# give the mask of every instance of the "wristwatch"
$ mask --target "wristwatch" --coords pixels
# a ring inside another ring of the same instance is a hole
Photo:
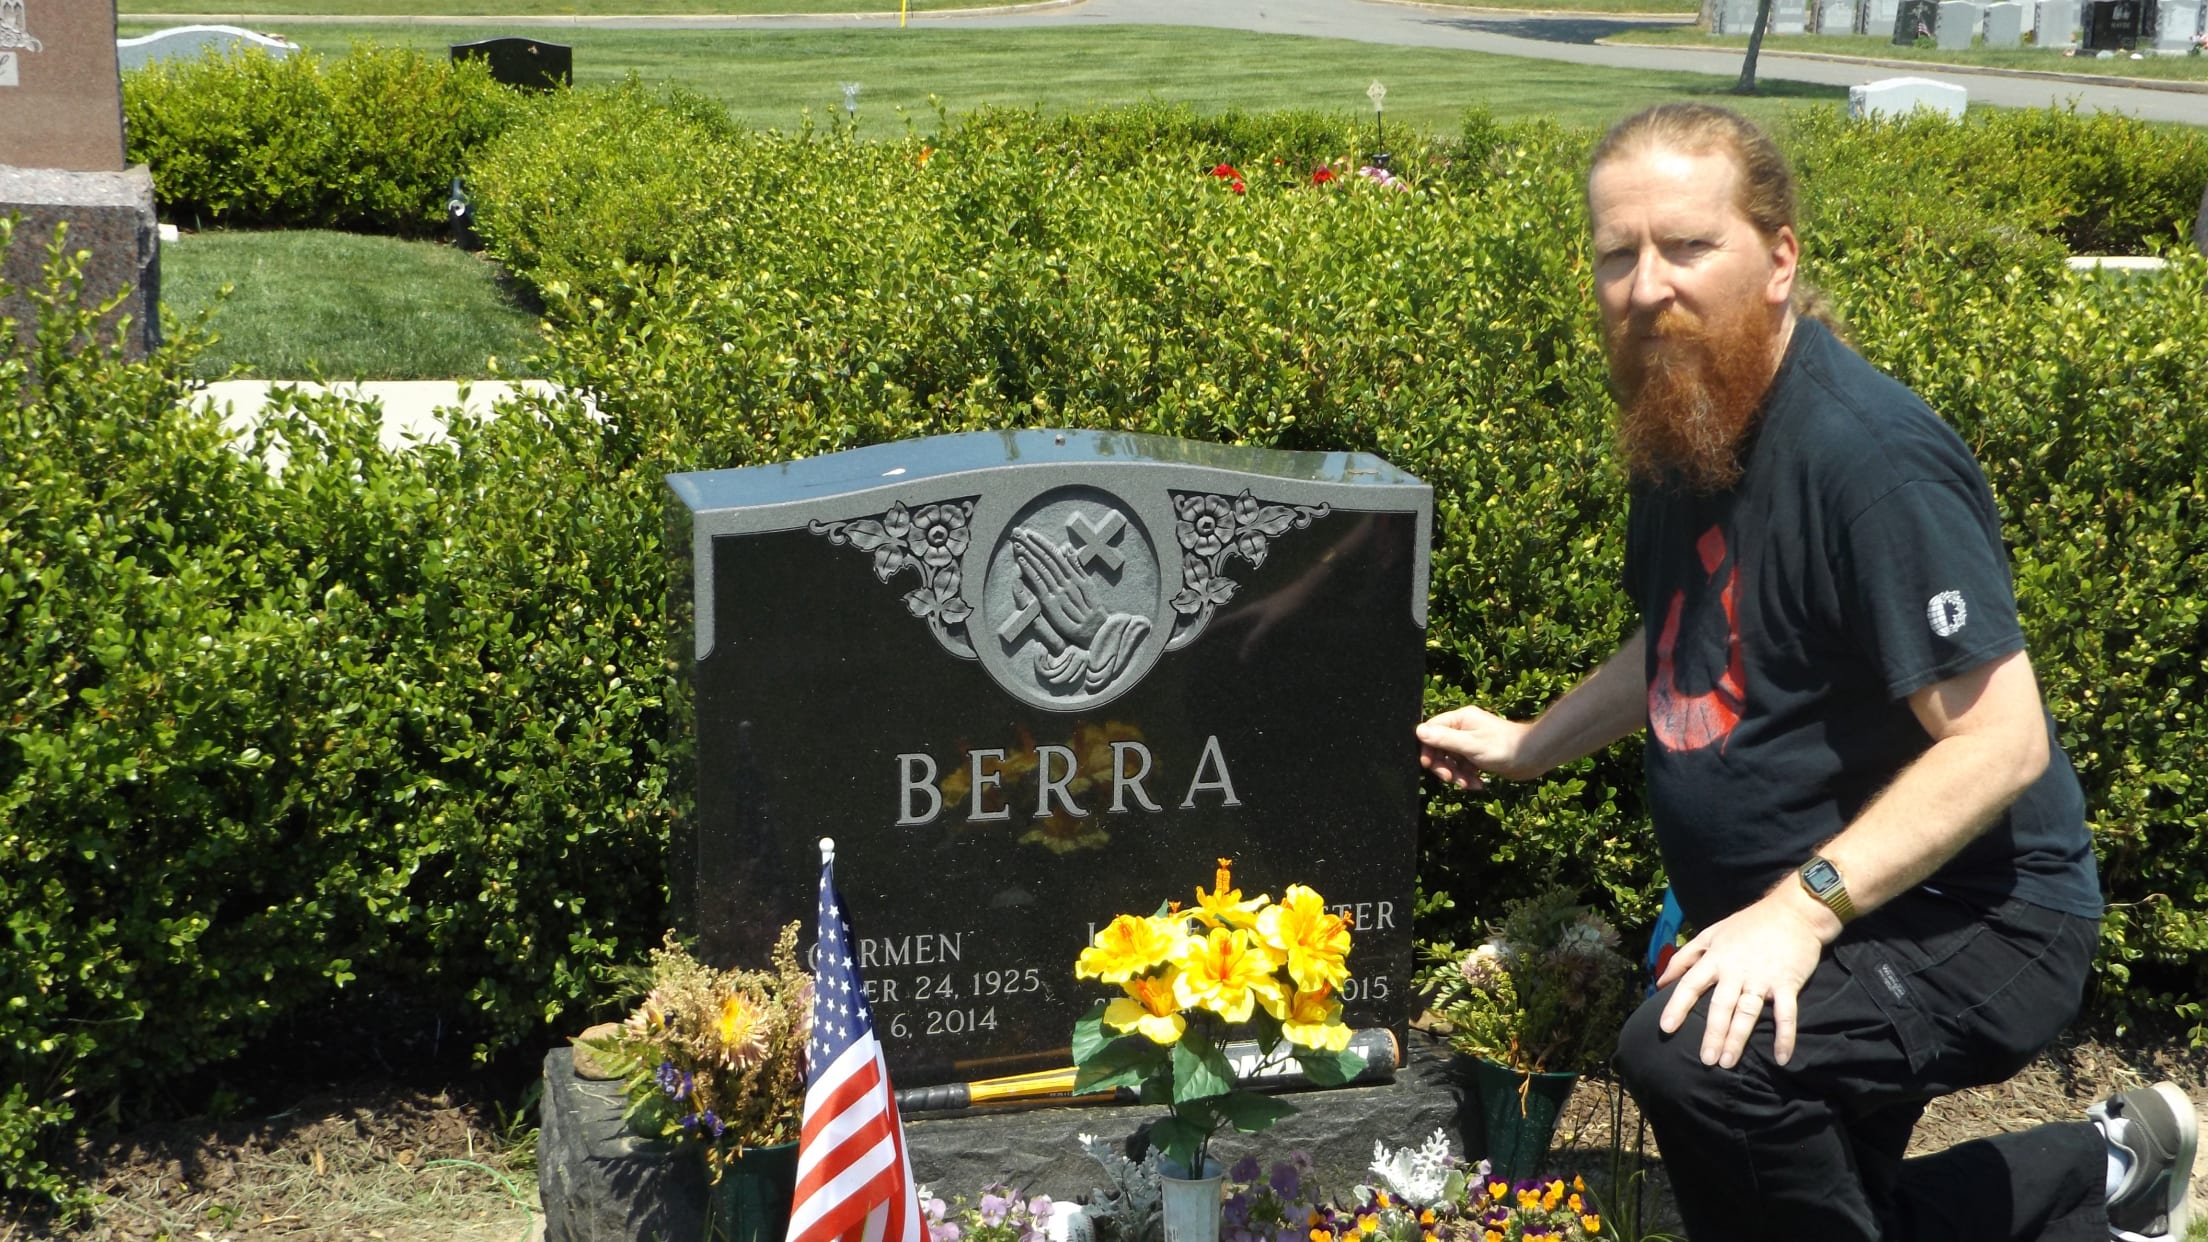
[[[1804,889],[1813,897],[1832,910],[1843,924],[1853,920],[1857,912],[1850,898],[1843,878],[1833,863],[1821,855],[1814,855],[1798,869],[1798,876]]]

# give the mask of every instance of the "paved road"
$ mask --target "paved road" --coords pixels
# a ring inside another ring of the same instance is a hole
[[[1021,10],[913,16],[912,25],[933,28],[1009,27],[1074,28],[1111,24],[1183,25],[1345,39],[1393,45],[1448,48],[1591,65],[1710,74],[1730,80],[1738,77],[1742,53],[1686,47],[1601,46],[1592,39],[1636,23],[1633,19],[1580,15],[1542,15],[1371,0],[1077,0]],[[2196,83],[2191,91],[2100,84],[2084,75],[2029,77],[1942,68],[1877,66],[1766,52],[1759,60],[1758,78],[1843,87],[1900,75],[1924,76],[1965,86],[1972,101],[2031,108],[2076,104],[2081,110],[2125,112],[2145,119],[2208,125],[2208,94]],[[894,14],[781,17],[540,18],[530,24],[642,29],[721,28],[846,28],[895,22]],[[252,20],[298,24],[318,19],[287,17]],[[203,20],[235,20],[221,15],[176,15]],[[1637,24],[1663,24],[1677,19],[1647,18]],[[524,20],[499,19],[499,24],[520,25]]]

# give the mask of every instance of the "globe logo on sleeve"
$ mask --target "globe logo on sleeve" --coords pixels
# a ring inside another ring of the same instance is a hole
[[[1965,627],[1968,615],[1967,605],[1962,594],[1955,590],[1945,590],[1928,599],[1926,609],[1928,621],[1933,632],[1943,638],[1952,637]]]

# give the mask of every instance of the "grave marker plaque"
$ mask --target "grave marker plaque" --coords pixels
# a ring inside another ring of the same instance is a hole
[[[1350,918],[1354,936],[1345,1020],[1401,1030],[1407,1013],[1419,782],[1413,727],[1420,716],[1431,490],[1370,455],[1272,452],[1126,434],[1033,431],[966,434],[877,446],[784,465],[669,476],[677,662],[689,679],[678,699],[676,772],[695,780],[670,862],[678,918],[713,962],[761,963],[779,925],[809,919],[821,836],[832,836],[874,1012],[901,1088],[1066,1065],[1073,1020],[1116,989],[1074,979],[1073,961],[1099,925],[1212,887],[1215,858],[1234,858],[1234,883],[1251,896],[1307,883]]]
[[[485,61],[493,81],[525,89],[549,90],[572,85],[573,50],[571,46],[534,39],[505,36],[449,46],[451,61],[474,59]]]

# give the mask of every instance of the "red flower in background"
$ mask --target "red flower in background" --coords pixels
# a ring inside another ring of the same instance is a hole
[[[1220,163],[1211,170],[1211,175],[1220,179],[1239,180],[1241,174],[1229,163]]]
[[[1336,174],[1329,168],[1323,166],[1314,170],[1311,176],[1312,184],[1323,185],[1336,181]]]
[[[1231,191],[1239,195],[1246,193],[1246,187],[1245,183],[1241,178],[1237,177],[1230,184]]]

